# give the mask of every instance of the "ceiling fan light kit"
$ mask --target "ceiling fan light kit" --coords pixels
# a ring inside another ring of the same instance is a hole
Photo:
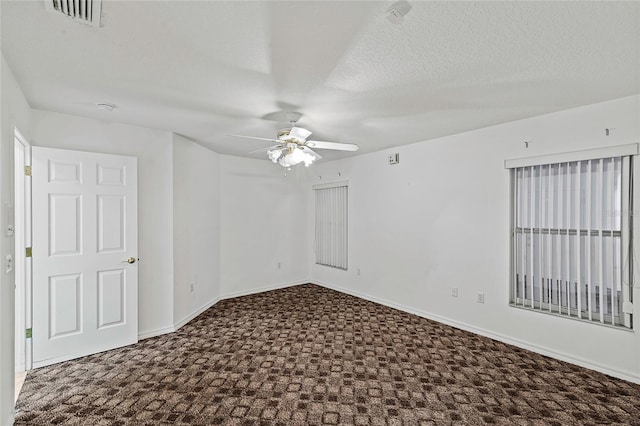
[[[289,143],[284,147],[277,146],[271,149],[267,152],[269,158],[273,163],[277,163],[286,168],[289,168],[300,163],[304,163],[306,167],[312,164],[316,158],[311,154],[303,151],[300,147],[293,143]]]
[[[313,133],[306,129],[294,126],[302,115],[299,113],[287,113],[287,118],[291,127],[282,129],[277,132],[276,139],[239,135],[232,135],[232,136],[276,142],[277,144],[267,149],[267,156],[273,163],[278,164],[287,169],[303,162],[307,168],[310,165],[316,160],[322,158],[319,154],[310,149],[310,147],[322,149],[326,149],[348,151],[356,151],[359,147],[354,144],[346,144],[342,143],[306,140]]]

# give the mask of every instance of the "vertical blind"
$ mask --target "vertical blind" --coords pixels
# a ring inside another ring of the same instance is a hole
[[[512,168],[513,188],[513,255],[514,275],[512,280],[511,303],[528,308],[613,325],[631,327],[629,304],[631,300],[629,253],[630,229],[629,213],[630,209],[631,161],[629,156],[614,157],[518,167]]]
[[[348,187],[345,182],[333,185],[319,185],[314,187],[315,193],[315,255],[317,264],[329,266],[346,270],[347,266],[347,211]]]

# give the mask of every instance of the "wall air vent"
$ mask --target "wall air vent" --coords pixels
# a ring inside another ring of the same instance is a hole
[[[63,15],[76,21],[99,28],[100,24],[101,10],[102,0],[44,0],[45,8],[49,11],[54,13]]]

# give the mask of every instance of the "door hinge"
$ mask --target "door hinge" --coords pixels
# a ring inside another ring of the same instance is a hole
[[[32,328],[28,328],[27,330],[26,328],[26,332],[25,334],[26,338],[32,338]]]
[[[25,175],[28,176],[32,176],[32,166],[25,166]]]
[[[27,247],[25,250],[25,256],[29,258],[30,257],[32,257],[32,247]]]

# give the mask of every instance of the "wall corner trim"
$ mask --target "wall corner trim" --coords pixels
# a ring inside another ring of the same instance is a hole
[[[466,331],[502,342],[511,345],[559,360],[606,374],[621,379],[634,383],[640,384],[640,376],[628,371],[618,370],[596,363],[569,355],[543,347],[531,344],[527,342],[480,328],[474,326],[420,310],[408,307],[403,305],[338,286],[312,279],[311,283],[376,303],[396,309],[457,328]]]

